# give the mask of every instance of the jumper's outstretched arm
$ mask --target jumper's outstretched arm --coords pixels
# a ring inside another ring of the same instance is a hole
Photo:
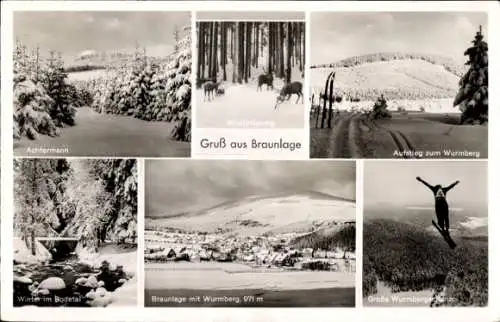
[[[442,189],[445,190],[446,192],[450,190],[454,187],[459,183],[458,179],[457,181],[448,186]]]
[[[419,177],[415,178],[420,182],[422,183],[430,189],[433,190],[434,187]]]

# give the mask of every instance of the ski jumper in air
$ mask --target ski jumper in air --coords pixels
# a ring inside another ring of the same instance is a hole
[[[446,187],[442,187],[441,185],[437,185],[433,186],[423,180],[419,177],[415,178],[426,186],[433,192],[435,200],[435,210],[438,221],[438,225],[444,232],[449,233],[449,209],[448,204],[446,200],[446,196],[447,192],[457,185],[460,181],[457,181],[450,185]]]

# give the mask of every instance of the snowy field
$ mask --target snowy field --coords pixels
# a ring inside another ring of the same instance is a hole
[[[416,93],[439,94],[448,93],[451,98],[433,99],[423,99],[387,100],[389,110],[396,111],[399,107],[407,111],[419,111],[423,110],[427,113],[455,113],[459,112],[458,108],[453,107],[453,98],[458,89],[459,78],[445,69],[441,66],[418,60],[395,60],[393,61],[373,62],[349,68],[335,68],[336,75],[334,86],[334,91],[354,89],[368,91],[379,90],[379,91],[399,89],[401,93]],[[328,74],[334,70],[330,68],[317,68],[310,71],[310,85],[311,97],[314,93],[315,100],[314,104],[317,105],[319,94],[324,91],[325,82]],[[342,110],[349,110],[353,108],[359,110],[373,108],[374,101],[364,101],[360,102],[349,102],[335,103],[334,108]]]
[[[224,263],[148,263],[145,266],[145,288],[149,290],[170,288],[175,289],[206,289],[210,290],[251,289],[282,290],[333,288],[340,288],[355,287],[355,273],[298,271],[299,272],[283,271],[255,271],[243,264]]]
[[[41,134],[38,139],[34,141],[24,138],[14,144],[14,155],[35,156],[45,156],[44,152],[35,149],[59,148],[60,152],[50,151],[51,155],[70,156],[102,156],[129,157],[133,156],[154,157],[190,157],[190,143],[175,141],[169,137],[174,124],[163,122],[149,122],[122,115],[100,114],[87,107],[82,107],[77,110],[75,126],[61,129],[61,135],[57,137],[51,137]]]
[[[97,69],[99,70],[95,70],[76,72],[68,73],[68,79],[70,82],[73,81],[87,81],[107,76],[109,77],[114,76],[115,72],[113,71],[107,71],[104,69]]]
[[[158,220],[162,225],[180,229],[213,232],[220,228],[228,229],[241,235],[250,236],[267,232],[282,233],[299,231],[309,229],[313,223],[332,221],[342,222],[355,220],[355,203],[331,199],[316,199],[298,195],[291,196],[247,201],[228,207],[219,207],[189,216],[173,217]],[[249,220],[259,222],[258,227],[242,227],[239,222]]]
[[[242,85],[224,84],[225,95],[217,97],[211,101],[205,101],[203,89],[196,90],[196,126],[202,128],[304,128],[304,110],[307,99],[304,96],[304,105],[300,99],[296,105],[297,96],[293,95],[289,101],[279,105],[277,109],[274,108],[278,94],[276,91],[266,90],[266,85],[263,85],[262,91],[257,91],[257,85]],[[275,83],[275,88],[279,88]]]

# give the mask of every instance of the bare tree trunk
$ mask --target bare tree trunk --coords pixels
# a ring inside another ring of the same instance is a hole
[[[230,32],[230,55],[232,61],[234,58],[234,51],[233,47],[234,39],[234,25],[228,28]]]
[[[213,52],[213,36],[214,26],[214,22],[208,22],[209,26],[209,28],[208,39],[209,39],[207,48],[208,50],[208,77],[211,78],[213,74],[213,60],[212,56]]]
[[[260,29],[259,30],[260,37],[261,41],[260,48],[260,56],[263,56],[264,54],[264,30],[265,26],[266,25],[262,24]]]
[[[292,37],[293,36],[292,31],[292,23],[288,21],[287,32],[287,58],[286,79],[286,83],[290,83],[291,81],[291,71],[292,67],[291,63],[292,59],[292,52],[293,48]]]
[[[306,54],[305,49],[305,24],[302,22],[299,23],[300,29],[300,58],[299,63],[300,70],[301,72],[304,71],[305,57]]]
[[[255,22],[254,35],[255,39],[254,50],[254,67],[258,67],[259,49],[259,22]]]
[[[267,72],[270,73],[272,73],[273,69],[273,58],[274,52],[273,43],[274,23],[272,22],[268,22],[268,68]]]
[[[280,27],[279,41],[280,43],[279,49],[280,59],[280,77],[284,78],[283,77],[285,76],[284,59],[284,48],[285,50],[284,41],[285,36],[284,29],[284,23],[282,22],[279,23]]]
[[[239,44],[238,46],[239,40],[239,31],[240,23],[235,23],[234,26],[232,33],[233,33],[233,83],[239,82]]]
[[[245,83],[248,83],[248,79],[250,78],[251,69],[252,55],[252,36],[253,22],[247,22],[246,35],[246,58],[245,79]]]
[[[212,79],[217,82],[218,66],[218,59],[217,61],[218,53],[218,22],[214,22],[213,25],[213,51],[212,55],[213,59],[212,67],[213,65],[212,75]]]
[[[221,43],[222,41],[221,48],[221,61],[223,76],[223,81],[227,80],[226,68],[227,60],[227,23],[222,21],[221,26]]]
[[[274,40],[274,55],[273,62],[274,60],[274,65],[273,67],[277,77],[281,77],[280,70],[281,72],[280,65],[280,52],[279,54],[280,48],[280,22],[276,22],[275,24],[274,35],[273,34]]]
[[[245,38],[245,23],[243,22],[239,22],[239,26],[238,45],[238,76],[238,83],[240,83],[241,85],[244,76],[245,52]]]

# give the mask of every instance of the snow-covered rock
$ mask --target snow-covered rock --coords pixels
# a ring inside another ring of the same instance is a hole
[[[98,286],[98,281],[95,275],[90,275],[92,276],[89,276],[86,282],[85,286],[88,287],[93,288],[97,288]]]
[[[26,276],[18,277],[20,276],[14,276],[14,282],[16,282],[24,284],[31,284],[34,282],[31,279]]]
[[[96,298],[96,292],[93,290],[89,291],[86,295],[86,298],[92,300]]]
[[[35,240],[35,255],[32,255],[31,250],[27,246],[25,242],[19,237],[13,237],[13,245],[14,253],[13,260],[18,263],[24,263],[31,264],[43,262],[51,260],[52,256],[48,250],[39,242]]]
[[[50,294],[50,291],[47,289],[39,289],[38,292],[39,295],[46,296]]]
[[[77,285],[82,286],[86,284],[87,282],[87,278],[83,277],[81,277],[79,278],[75,281],[76,286]]]
[[[125,273],[132,276],[136,275],[137,267],[137,253],[136,251],[124,253],[98,254],[89,252],[85,249],[81,249],[77,252],[80,262],[88,265],[94,268],[100,268],[101,264],[105,260],[110,263],[109,269],[113,270],[118,266],[122,266]]]
[[[63,279],[58,277],[49,277],[40,283],[39,288],[39,290],[46,289],[50,291],[59,290],[66,288],[66,287],[65,283]]]
[[[103,281],[99,281],[98,283],[98,287],[102,287],[101,288],[105,286],[105,282]]]
[[[105,296],[107,292],[105,288],[101,287],[97,288],[95,292],[96,294],[96,296],[104,297]]]

